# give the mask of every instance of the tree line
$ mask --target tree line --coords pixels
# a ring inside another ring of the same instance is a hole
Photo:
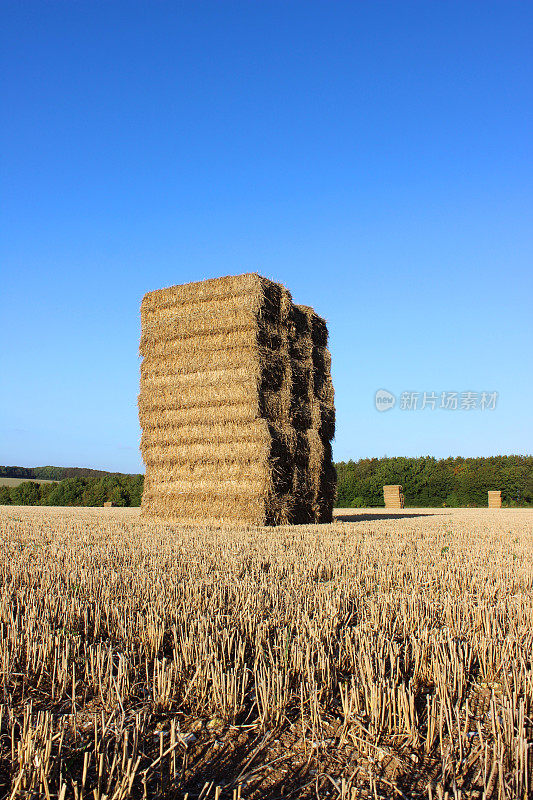
[[[30,467],[8,466],[0,466],[0,478],[31,479],[61,481],[67,478],[75,478],[79,477],[84,478],[97,478],[109,476],[126,476],[131,477],[131,475],[126,473],[111,472],[107,471],[81,467],[62,467],[52,466]]]
[[[433,507],[444,506],[455,507],[486,506],[488,490],[501,490],[503,504],[509,506],[533,506],[533,456],[510,455],[481,458],[456,458],[436,459],[431,457],[407,458],[402,457],[365,459],[337,463],[337,507],[364,507],[383,506],[383,486],[389,484],[402,484],[407,507]]]
[[[487,490],[501,490],[503,503],[508,506],[533,506],[533,456],[512,455],[483,458],[459,458],[436,459],[431,457],[409,458],[402,457],[365,459],[337,463],[337,507],[383,507],[383,486],[389,484],[402,484],[407,507],[435,507],[439,506],[462,507],[487,506]],[[34,468],[0,467],[0,477],[27,478],[17,486],[0,486],[0,505],[102,506],[104,502],[112,502],[118,506],[140,506],[144,480],[141,474],[108,473],[84,468],[38,467]],[[37,483],[39,479],[55,480],[55,483]]]
[[[140,506],[144,480],[144,476],[139,474],[109,474],[101,473],[99,477],[69,477],[54,483],[39,483],[28,479],[16,486],[0,486],[0,505],[37,505],[60,506],[101,506],[106,502],[111,502],[118,506]],[[4,476],[8,477],[21,477],[19,476]]]

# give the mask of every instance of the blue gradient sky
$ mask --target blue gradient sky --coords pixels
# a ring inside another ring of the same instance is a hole
[[[0,13],[3,123],[0,132],[2,160],[0,464],[75,465],[126,471],[141,470],[137,414],[139,310],[142,294],[157,287],[254,270],[287,284],[297,302],[313,305],[329,321],[338,421],[336,459],[389,455],[480,455],[533,452],[532,275],[531,43],[533,6],[524,2],[405,2],[215,0],[211,2],[4,0]],[[375,411],[374,392],[381,387],[393,391],[499,391],[499,402],[494,411]]]

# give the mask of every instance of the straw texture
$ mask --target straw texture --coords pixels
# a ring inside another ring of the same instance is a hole
[[[401,485],[387,485],[383,487],[384,500],[386,508],[395,508],[399,509],[404,508],[404,500],[403,489]]]
[[[142,301],[140,352],[142,356],[139,416],[142,430],[141,449],[146,468],[142,508],[144,514],[184,521],[225,521],[256,525],[331,522],[337,477],[332,462],[331,442],[335,428],[334,396],[326,323],[310,307],[294,305],[289,290],[254,273],[177,286],[148,293]]]
[[[502,506],[501,490],[493,490],[488,492],[488,508],[501,508]]]

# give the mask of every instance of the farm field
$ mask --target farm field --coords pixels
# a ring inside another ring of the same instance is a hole
[[[269,798],[490,798],[527,800],[533,784],[533,511],[518,509],[337,509],[333,525],[246,529],[187,527],[142,521],[137,508],[5,507],[0,507],[0,657],[3,693],[0,703],[0,796],[13,798],[143,798]]]
[[[49,484],[56,483],[57,481],[45,479],[24,478],[20,478],[0,477],[0,486],[16,487],[23,483],[31,482],[41,484]]]

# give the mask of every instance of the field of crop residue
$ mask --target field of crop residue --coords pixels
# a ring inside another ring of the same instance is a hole
[[[527,800],[533,789],[533,512],[520,510],[378,510],[339,512],[335,524],[246,530],[189,528],[142,522],[136,509],[1,508],[0,658],[3,694],[0,700],[0,796],[121,800],[125,798],[269,798],[490,798]]]

